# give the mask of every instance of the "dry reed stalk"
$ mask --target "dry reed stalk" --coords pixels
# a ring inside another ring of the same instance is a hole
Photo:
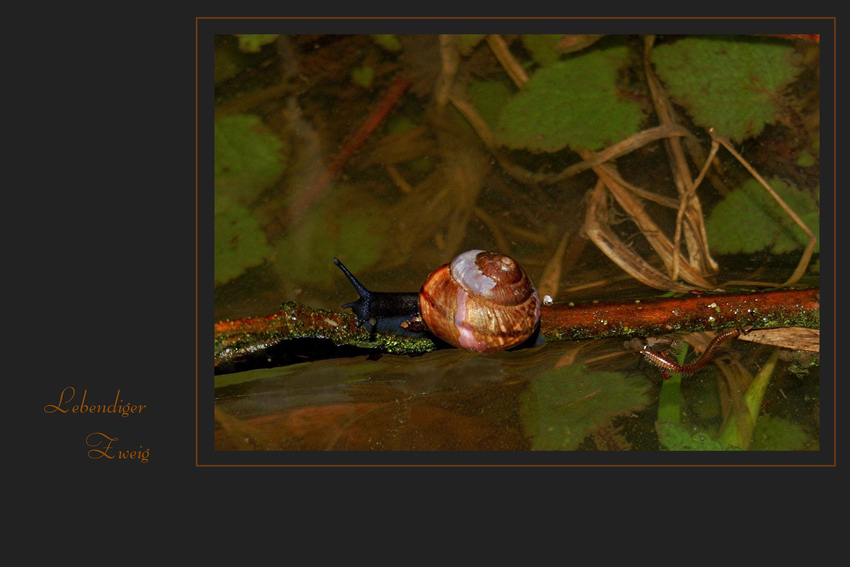
[[[688,221],[684,228],[684,233],[690,264],[696,267],[701,274],[715,274],[719,267],[710,255],[701,207],[698,199],[688,199],[686,214]],[[652,71],[649,56],[654,40],[654,36],[647,36],[645,40],[644,61],[644,69],[658,118],[661,124],[676,124],[675,114],[666,93]],[[693,184],[680,139],[667,137],[665,144],[671,164],[675,185],[680,198],[688,194]],[[678,246],[674,251],[677,256],[680,252]]]
[[[554,299],[558,297],[563,260],[569,238],[572,231],[568,230],[563,235],[551,259],[546,265],[542,275],[539,281],[538,290],[541,297],[548,295]]]
[[[449,99],[449,94],[457,72],[460,59],[460,55],[455,44],[455,39],[453,35],[445,34],[441,34],[439,37],[440,52],[442,65],[440,75],[437,80],[435,87],[435,92],[434,97],[439,109],[444,108]]]
[[[610,172],[615,170],[613,166],[607,165],[594,166],[594,171],[599,177],[629,217],[633,221],[661,259],[668,274],[671,273],[674,250],[672,244],[646,212],[642,204],[624,187],[617,183]],[[682,278],[693,285],[705,289],[712,289],[716,287],[705,279],[698,269],[686,262],[682,268]],[[671,287],[658,287],[662,283],[667,286],[673,281],[677,289],[683,287],[670,277],[662,275],[652,268],[650,269],[658,275],[650,280],[655,283],[650,284],[643,279],[640,280],[659,289],[677,290]],[[646,278],[647,273],[642,267],[635,272],[641,274],[642,278]],[[589,159],[590,152],[584,151],[581,154],[584,159]],[[633,258],[637,256],[629,250],[628,258]],[[624,246],[616,249],[623,251]],[[624,265],[617,260],[618,265]]]
[[[680,205],[677,214],[676,226],[673,245],[674,249],[673,264],[671,272],[671,279],[677,279],[678,275],[680,253],[677,253],[680,249],[683,219],[686,212],[692,205],[691,201],[696,198],[696,192],[697,188],[701,183],[719,148],[717,143],[713,141],[710,153],[704,165],[697,178],[691,185],[687,193],[680,198]],[[706,242],[704,247],[708,248],[708,243]]]
[[[501,35],[491,35],[487,36],[486,40],[490,48],[500,63],[518,88],[522,89],[529,79],[522,66],[516,60],[511,53],[507,45]]]
[[[595,188],[590,193],[584,227],[585,232],[598,248],[625,271],[639,281],[653,288],[672,291],[686,292],[692,289],[669,278],[654,268],[622,242],[611,229],[608,220],[609,215],[606,199],[605,183],[600,175]]]
[[[636,150],[653,141],[671,137],[690,137],[694,136],[687,129],[675,124],[666,124],[641,131],[611,146],[593,154],[590,158],[570,166],[558,173],[526,173],[526,181],[534,181],[540,183],[554,184],[596,166]]]

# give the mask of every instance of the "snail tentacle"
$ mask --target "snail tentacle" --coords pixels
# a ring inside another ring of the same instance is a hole
[[[422,330],[406,324],[410,321],[419,317],[418,304],[418,297],[416,293],[394,292],[374,292],[367,289],[338,259],[334,257],[333,262],[342,270],[354,287],[360,297],[355,301],[344,304],[341,308],[350,308],[357,319],[357,327],[365,327],[369,332],[394,334],[402,336],[421,336]]]

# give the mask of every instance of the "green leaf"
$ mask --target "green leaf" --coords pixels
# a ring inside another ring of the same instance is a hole
[[[456,36],[456,44],[459,51],[463,56],[469,56],[477,45],[486,37],[486,34],[460,34]]]
[[[217,196],[222,195],[244,204],[249,204],[255,200],[261,192],[278,180],[284,171],[288,150],[283,141],[270,131],[257,116],[241,114],[225,117],[215,122],[214,132],[215,138],[214,152],[215,190]]]
[[[544,371],[531,382],[531,386],[521,397],[521,416],[526,430],[532,437],[532,445],[535,450],[573,450],[593,430],[608,424],[613,417],[642,409],[650,403],[649,391],[651,384],[644,376],[628,376],[615,372],[590,372],[582,365],[572,365],[560,369]]]
[[[279,34],[233,34],[238,38],[240,50],[244,52],[255,53],[259,52],[262,46],[272,43],[278,38]]]
[[[239,276],[248,268],[261,264],[273,252],[257,221],[244,206],[217,195],[215,201],[214,248],[214,277],[216,285],[224,283]]]
[[[793,81],[802,70],[792,43],[764,38],[730,36],[687,37],[673,43],[658,46],[652,51],[651,58],[658,75],[664,83],[671,98],[686,109],[695,123],[706,128],[714,127],[718,135],[738,141],[760,134],[766,124],[774,123],[778,111],[777,105],[781,91]]]
[[[719,437],[720,443],[726,447],[736,447],[746,451],[750,446],[761,407],[764,394],[779,360],[779,349],[777,346],[773,351],[770,357],[760,368],[758,373],[751,381],[744,396],[744,408],[734,407],[729,415],[724,418]]]
[[[776,254],[787,252],[805,247],[808,243],[808,236],[794,222],[757,180],[750,179],[740,188],[733,191],[713,209],[706,222],[706,231],[712,250],[720,254],[743,253],[750,254],[767,249]],[[774,190],[801,219],[818,238],[819,232],[819,211],[816,199],[811,195],[778,178],[767,181]],[[819,239],[814,251],[819,253]]]
[[[749,449],[762,451],[771,450],[782,451],[805,450],[811,443],[809,437],[800,426],[784,419],[766,416],[761,416],[757,422]]]
[[[485,122],[492,127],[497,123],[500,111],[504,105],[511,97],[511,90],[505,83],[498,81],[482,81],[474,80],[469,86],[469,94],[472,102]]]
[[[724,450],[723,445],[705,432],[701,431],[692,431],[689,427],[668,421],[664,420],[658,422],[656,427],[658,432],[660,443],[667,449],[671,451],[717,451]]]
[[[309,208],[304,219],[292,230],[283,235],[276,244],[276,253],[273,268],[289,282],[320,284],[329,282],[339,277],[339,270],[330,260],[338,256],[353,273],[361,273],[381,259],[384,243],[393,241],[386,233],[393,226],[386,222],[385,211],[382,205],[369,199],[366,195],[343,188],[321,202]]]
[[[396,52],[402,50],[402,45],[395,35],[391,34],[374,34],[370,36],[375,43],[384,49],[391,52]]]
[[[564,37],[563,34],[527,34],[522,36],[522,40],[524,45],[529,51],[535,61],[542,66],[550,64],[556,61],[560,58],[560,54],[555,49],[555,45]]]
[[[554,152],[565,148],[597,150],[623,139],[637,132],[643,118],[641,107],[634,101],[622,96],[617,87],[618,70],[627,62],[629,53],[625,46],[590,52],[545,66],[536,71],[523,91],[515,95],[503,108],[495,133],[501,144],[513,149],[525,149],[535,152]]]
[[[375,71],[373,67],[360,67],[356,68],[352,68],[351,75],[352,82],[365,88],[369,88],[372,84],[373,78],[374,80]]]

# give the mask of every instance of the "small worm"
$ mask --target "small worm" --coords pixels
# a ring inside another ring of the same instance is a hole
[[[682,365],[671,359],[666,354],[653,351],[646,345],[641,352],[649,362],[661,370],[664,379],[670,379],[669,373],[678,373],[684,375],[692,374],[698,371],[710,361],[719,345],[724,341],[731,338],[736,338],[749,330],[731,329],[719,333],[709,344],[699,359],[691,364]]]

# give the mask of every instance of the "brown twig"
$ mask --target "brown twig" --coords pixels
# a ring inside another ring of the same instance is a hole
[[[540,333],[549,341],[612,337],[648,336],[669,333],[751,327],[758,329],[789,327],[819,328],[819,289],[805,290],[784,290],[756,293],[687,295],[682,297],[620,302],[598,302],[579,305],[558,304],[542,308]],[[436,348],[429,338],[408,338],[391,335],[372,335],[364,329],[357,327],[355,315],[310,308],[296,303],[286,303],[281,312],[271,315],[215,323],[215,364],[217,368],[256,357],[265,358],[269,349],[295,339],[327,339],[337,346],[348,345],[401,354],[425,353]],[[329,343],[329,357],[333,350]]]
[[[549,339],[571,340],[617,336],[643,336],[668,333],[752,327],[756,329],[762,328],[795,327],[819,328],[819,289],[805,290],[784,290],[753,293],[688,295],[678,298],[669,298],[627,302],[600,302],[571,306],[557,305],[543,309],[541,320],[541,332]]]

